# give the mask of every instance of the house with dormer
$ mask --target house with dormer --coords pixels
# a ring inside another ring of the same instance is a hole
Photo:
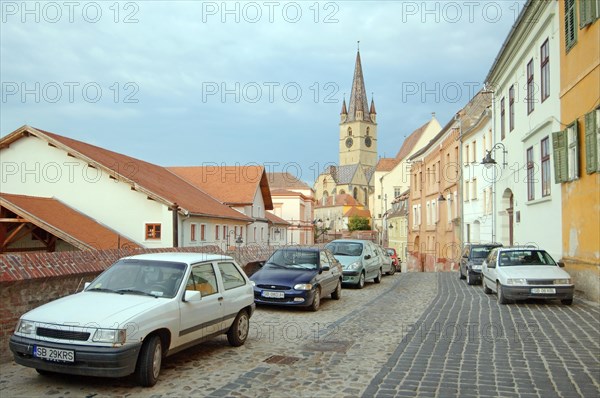
[[[212,245],[227,247],[228,231],[236,229],[246,231],[247,226],[255,222],[254,218],[234,209],[191,184],[166,168],[80,141],[29,126],[23,126],[0,139],[0,160],[2,172],[3,213],[10,212],[12,219],[26,218],[31,225],[45,225],[48,231],[62,228],[49,219],[43,224],[44,216],[41,212],[53,208],[65,214],[77,213],[112,232],[114,241],[126,242],[148,248]],[[0,237],[4,242],[22,228],[16,223],[2,224]],[[80,242],[90,242],[101,239],[99,229],[89,227],[87,237],[73,236]],[[68,241],[66,236],[54,231],[56,236]],[[77,246],[75,239],[71,239],[71,246]],[[34,203],[43,209],[33,210]],[[47,241],[47,247],[52,250],[51,242]],[[102,236],[109,236],[110,232],[104,231]],[[91,242],[86,246],[95,247]]]

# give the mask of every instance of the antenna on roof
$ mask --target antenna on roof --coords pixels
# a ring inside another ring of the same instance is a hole
[[[361,50],[360,49],[360,40],[358,40],[357,43],[357,51]]]

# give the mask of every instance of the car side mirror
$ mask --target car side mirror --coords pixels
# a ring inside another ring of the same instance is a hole
[[[328,265],[322,265],[320,269],[320,271],[328,271],[330,270],[330,266]]]
[[[201,299],[201,292],[196,290],[186,290],[184,296],[183,301],[185,302],[196,301],[200,301]]]
[[[559,267],[563,268],[565,267],[565,263],[562,261],[558,261],[557,263]]]
[[[368,254],[364,256],[364,259],[368,260],[369,258],[370,260],[371,256],[372,255]]]

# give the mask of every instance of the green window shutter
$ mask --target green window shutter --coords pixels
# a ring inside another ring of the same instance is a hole
[[[576,27],[577,25],[576,0],[564,0],[565,14],[565,19],[564,23],[565,33],[565,43],[567,52],[575,45],[577,38],[577,31]]]
[[[580,175],[580,170],[579,161],[580,157],[579,153],[579,141],[578,126],[579,124],[577,119],[573,123],[575,139],[573,143],[572,142],[571,147],[574,147],[574,157],[575,155],[574,163],[575,169],[573,179],[578,179]]]
[[[554,163],[554,167],[555,183],[567,182],[568,176],[567,149],[566,130],[561,131],[552,133],[552,138]]]
[[[586,170],[587,174],[591,174],[597,171],[598,160],[597,145],[597,131],[598,126],[596,126],[596,112],[595,110],[585,115],[585,144],[586,166]]]
[[[597,0],[580,0],[579,9],[579,16],[580,18],[579,27],[583,28],[589,24],[593,23],[598,17],[598,7]]]

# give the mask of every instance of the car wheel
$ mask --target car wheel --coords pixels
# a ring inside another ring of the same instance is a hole
[[[150,387],[155,385],[159,377],[162,358],[162,345],[160,339],[156,334],[148,338],[143,344],[139,356],[136,371],[136,377],[139,384],[145,387]]]
[[[468,285],[474,285],[475,283],[475,282],[471,276],[471,274],[467,269],[466,281]]]
[[[567,305],[572,305],[573,301],[573,298],[569,298],[571,299],[562,299],[561,302],[562,304]]]
[[[238,347],[244,344],[248,336],[249,332],[249,317],[246,310],[241,310],[237,315],[232,325],[227,333],[227,338],[230,345],[234,347]]]
[[[356,286],[359,290],[360,289],[364,288],[365,284],[365,275],[364,271],[360,273],[359,280]]]
[[[492,290],[486,285],[485,281],[482,281],[483,289],[484,293],[487,294],[491,294],[492,292]]]
[[[464,280],[465,278],[465,277],[462,272],[462,268],[463,267],[459,266],[459,278],[460,280]]]
[[[316,288],[316,289],[314,293],[313,301],[309,308],[312,311],[318,311],[320,307],[320,288]]]
[[[396,271],[396,267],[392,262],[390,270],[388,273],[388,275],[394,275]]]
[[[331,295],[332,299],[337,300],[338,300],[341,298],[342,290],[342,286],[341,281],[338,281],[336,288],[332,293]]]
[[[499,304],[508,304],[508,301],[505,296],[503,292],[502,286],[498,281],[497,284],[497,300]]]
[[[379,268],[377,276],[374,278],[374,282],[378,284],[381,282],[382,276],[382,270],[380,269]]]

